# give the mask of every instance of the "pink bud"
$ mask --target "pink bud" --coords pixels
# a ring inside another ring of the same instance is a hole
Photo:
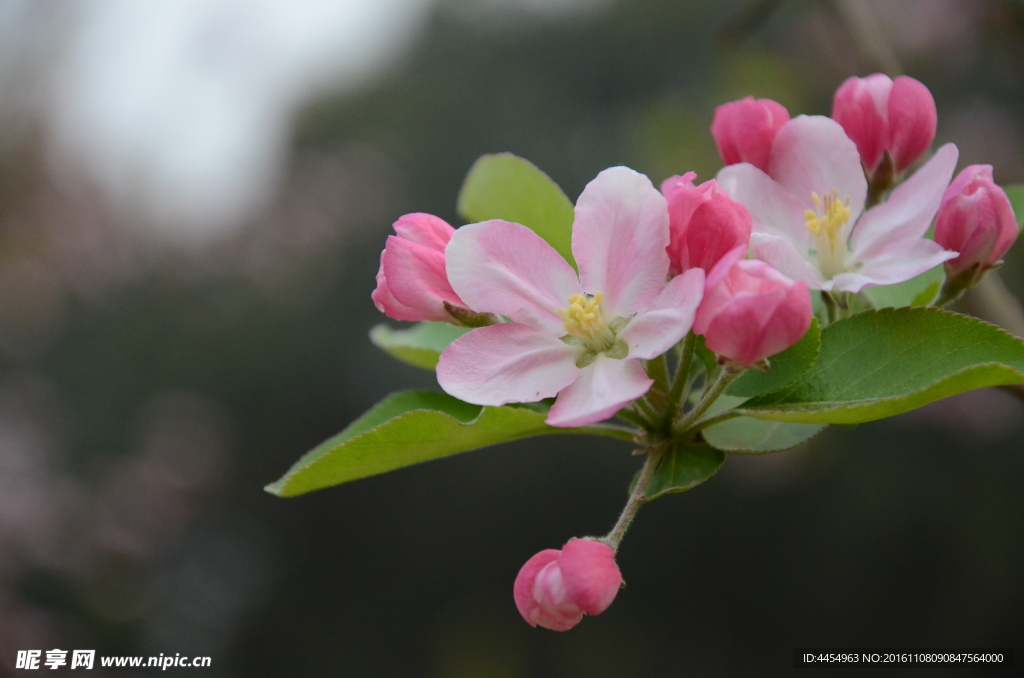
[[[604,543],[587,539],[574,539],[565,544],[562,550],[550,549],[539,552],[526,562],[517,576],[514,586],[514,598],[518,609],[525,620],[531,625],[558,631],[568,630],[580,622],[584,614],[597,615],[609,607],[619,590],[622,578],[614,559],[614,551]]]
[[[810,295],[806,283],[791,280],[766,263],[755,260],[743,260],[745,246],[734,250],[721,260],[707,277],[704,298],[697,312],[694,327],[695,333],[704,335],[707,347],[718,355],[747,367],[784,350],[799,341],[810,327],[812,313]]]
[[[832,116],[844,129],[857,146],[863,163],[869,173],[877,169],[885,151],[889,151],[897,172],[903,171],[927,150],[935,136],[937,117],[935,102],[928,88],[918,81],[907,76],[900,76],[894,81],[884,74],[874,74],[864,78],[852,77],[846,80],[835,93]]]
[[[701,268],[708,272],[729,252],[739,246],[747,246],[751,237],[752,217],[744,206],[736,202],[712,179],[694,187],[695,173],[691,172],[681,176],[673,176],[662,183],[661,190],[667,199],[670,218],[670,243],[667,249],[670,260],[669,275],[674,276],[693,268]]]
[[[993,182],[992,167],[988,165],[972,165],[961,171],[944,193],[938,213],[935,230],[935,241],[948,250],[958,252],[959,256],[945,263],[947,274],[952,278],[972,269],[983,271],[998,263],[1013,243],[1018,234],[1017,222],[1011,205],[1003,189]]]
[[[772,145],[777,132],[791,118],[785,107],[775,101],[748,96],[741,100],[720,105],[716,109],[711,131],[723,160],[728,165],[744,162],[751,164],[768,173],[769,158]]]
[[[396,236],[389,236],[381,256],[380,268],[376,277],[377,287],[371,296],[378,310],[395,319],[411,321],[434,320],[451,322],[452,318],[445,309],[444,301],[465,308],[464,303],[453,290],[447,279],[444,251],[455,230],[443,220],[433,215],[415,213],[402,216],[394,225]]]

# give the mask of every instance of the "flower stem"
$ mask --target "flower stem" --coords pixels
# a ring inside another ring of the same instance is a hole
[[[610,532],[599,540],[605,543],[616,552],[624,536],[640,507],[644,503],[647,488],[657,469],[662,457],[662,453],[659,448],[652,448],[648,450],[647,457],[636,484],[617,522]]]
[[[673,432],[679,437],[684,436],[725,390],[731,382],[737,378],[745,369],[735,364],[726,363],[720,371],[716,380],[707,389],[696,406],[681,419],[673,428]]]
[[[648,374],[655,382],[654,387],[664,393],[668,392],[669,388],[668,384],[669,380],[666,360],[664,355],[660,355],[647,361],[647,370]]]
[[[668,416],[674,416],[685,393],[688,384],[696,342],[696,335],[691,331],[683,341],[681,354],[668,398],[668,409],[671,414]]]
[[[644,417],[628,408],[624,408],[615,413],[618,417],[637,426],[642,429],[646,429],[650,427],[651,424]]]
[[[734,409],[730,409],[711,416],[706,417],[696,422],[690,427],[692,431],[696,432],[731,419],[741,416],[741,412],[739,412]]]
[[[827,312],[827,319],[829,324],[833,323],[838,319],[839,311],[836,301],[829,291],[822,291],[821,297]]]
[[[653,424],[661,419],[654,409],[643,397],[637,399],[634,403],[642,416],[648,421],[646,428],[652,428]]]

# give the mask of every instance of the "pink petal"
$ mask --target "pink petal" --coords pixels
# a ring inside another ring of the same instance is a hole
[[[897,171],[901,172],[909,166],[929,148],[935,136],[937,123],[937,109],[931,93],[924,84],[908,76],[899,76],[893,82],[888,101],[889,136],[888,145],[894,159]]]
[[[512,402],[535,402],[555,395],[573,382],[581,372],[575,365],[579,351],[553,336],[520,323],[506,323],[473,330],[452,342],[441,355],[437,367],[437,376],[440,386],[450,395],[473,404],[496,406]]]
[[[619,590],[622,582],[621,572],[615,562],[615,553],[607,544],[589,539],[573,539],[563,546],[562,553],[558,561],[566,592],[566,598],[571,601],[586,614],[595,615],[599,614],[610,606]]]
[[[560,392],[548,415],[547,423],[553,426],[564,427],[581,426],[607,419],[629,402],[645,394],[653,383],[637,359],[617,360],[600,354],[594,362],[581,370],[578,377],[571,385]]]
[[[636,315],[618,336],[629,348],[629,358],[651,359],[665,352],[683,338],[691,329],[695,313],[703,295],[705,275],[703,269],[695,268],[672,279],[655,299]]]
[[[548,566],[559,559],[561,551],[554,549],[545,549],[534,555],[522,566],[515,580],[513,593],[516,606],[522,616],[531,626],[535,627],[539,624],[547,628],[552,628],[551,624],[563,625],[563,620],[554,618],[546,612],[534,595],[534,589],[538,574]],[[566,630],[573,625],[569,625],[564,628],[557,628],[554,630]]]
[[[450,240],[455,231],[448,223],[436,216],[424,213],[412,213],[400,217],[393,225],[396,234],[400,237],[439,251],[443,251]]]
[[[603,171],[585,187],[576,204],[572,240],[573,253],[579,266],[581,286],[589,293],[604,292],[606,312],[611,316],[629,317],[642,308],[662,290],[670,262],[665,249],[669,243],[669,218],[666,200],[645,176],[625,167],[613,167]]]
[[[751,238],[751,247],[754,259],[759,259],[771,265],[792,280],[805,282],[811,289],[825,289],[826,282],[818,268],[811,264],[803,253],[797,250],[789,240],[773,235],[758,233],[754,233]]]
[[[883,74],[874,74],[864,78],[852,77],[846,80],[835,93],[832,112],[832,116],[844,129],[846,133],[856,144],[864,164],[870,171],[874,171],[881,159],[889,140],[888,103],[893,83],[889,77]]]
[[[422,310],[406,306],[397,300],[390,290],[384,270],[383,261],[385,252],[382,252],[380,266],[376,278],[377,286],[371,295],[372,300],[379,311],[396,320],[411,321],[418,321],[434,319],[434,317]],[[450,320],[447,316],[444,320]]]
[[[849,198],[852,212],[851,223],[855,222],[862,211],[867,191],[867,185],[857,147],[836,121],[823,116],[797,116],[781,128],[773,144],[769,175],[801,202],[805,209],[815,210],[816,206],[812,199],[812,192],[822,196],[830,194],[837,189],[840,201]]]
[[[931,159],[912,176],[894,189],[886,201],[868,210],[855,225],[851,241],[853,258],[864,263],[877,256],[883,256],[886,250],[905,240],[923,238],[938,209],[944,192],[949,184],[958,159],[957,147],[950,143],[941,147]]]
[[[565,335],[564,321],[558,310],[567,307],[569,297],[582,291],[572,266],[537,234],[525,226],[501,220],[491,220],[458,228],[446,250],[448,279],[465,304],[474,311],[497,313],[555,336]]]
[[[782,186],[766,174],[752,165],[743,163],[722,168],[717,177],[717,182],[732,198],[746,207],[753,217],[753,233],[766,233],[784,237],[789,240],[799,249],[805,252],[809,249],[811,240],[804,215],[806,208],[801,201],[792,195]]]
[[[382,267],[391,293],[397,301],[405,306],[423,311],[426,319],[451,320],[444,306],[445,301],[460,306],[466,306],[450,285],[445,272],[445,255],[443,250],[437,250],[397,236],[388,236],[382,259]]]

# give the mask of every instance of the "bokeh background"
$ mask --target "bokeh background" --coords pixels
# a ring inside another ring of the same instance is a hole
[[[17,649],[94,648],[101,654],[210,654],[205,676],[589,677],[790,675],[792,648],[802,646],[1014,646],[1024,637],[1024,403],[994,388],[967,394],[888,421],[831,430],[802,449],[763,457],[732,457],[710,483],[644,507],[618,558],[628,585],[608,612],[563,635],[526,626],[511,603],[512,580],[527,557],[576,535],[602,533],[615,521],[637,462],[626,445],[595,439],[538,439],[459,456],[285,501],[261,490],[304,452],[341,428],[389,392],[410,387],[437,388],[433,375],[395,362],[368,343],[367,331],[382,319],[369,300],[384,239],[400,214],[426,210],[458,224],[454,201],[468,166],[483,152],[510,151],[533,160],[574,197],[601,168],[624,163],[659,180],[691,169],[709,179],[720,166],[708,129],[715,105],[748,94],[777,99],[795,113],[828,114],[833,90],[849,75],[902,70],[927,83],[939,104],[938,142],[957,142],[962,164],[992,163],[1000,183],[1024,182],[1024,4],[1018,0],[166,0],[3,0],[0,4],[0,675],[12,675]],[[1024,293],[1024,258],[1018,245],[1001,274],[1009,289]],[[976,675],[962,667],[920,675]]]

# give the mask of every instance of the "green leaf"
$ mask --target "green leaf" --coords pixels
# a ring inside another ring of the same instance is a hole
[[[426,321],[418,323],[406,329],[396,330],[385,324],[379,324],[370,331],[370,339],[378,347],[400,360],[414,366],[432,370],[436,367],[440,353],[454,340],[472,329],[441,322]]]
[[[743,413],[762,419],[808,423],[861,423],[899,414],[951,395],[982,387],[1024,383],[1024,341],[995,326],[973,318],[934,308],[899,308],[865,312],[837,322],[822,331],[820,355],[812,368],[784,389],[750,399],[739,408]]]
[[[786,350],[769,358],[770,368],[766,373],[752,368],[747,371],[728,387],[726,394],[738,397],[752,397],[776,390],[792,382],[812,366],[819,352],[821,331],[817,319],[812,317],[811,326],[801,340]]]
[[[935,297],[945,277],[943,266],[939,265],[907,281],[893,285],[866,287],[863,292],[876,308],[895,308],[911,306],[925,306]]]
[[[542,237],[572,265],[576,267],[571,248],[571,235],[574,218],[573,204],[555,182],[529,161],[508,153],[482,155],[471,168],[461,188],[457,206],[458,212],[469,222],[478,222],[493,219],[501,219],[525,225]]]
[[[1024,184],[1014,184],[1003,187],[1012,205],[1017,221],[1019,228],[1024,226]]]
[[[606,425],[594,425],[575,428],[556,428],[545,424],[546,413],[542,407],[483,407],[466,403],[443,393],[414,391],[404,391],[387,397],[337,435],[324,442],[299,459],[283,477],[265,488],[268,492],[284,497],[297,495],[422,462],[503,442],[537,435],[582,433],[632,440],[631,432]]]
[[[807,424],[764,420],[742,416],[706,428],[702,432],[705,441],[714,448],[727,452],[758,454],[788,450],[807,441],[826,428],[825,424]]]
[[[720,451],[704,445],[694,446],[673,445],[664,458],[647,487],[644,500],[650,501],[666,494],[686,491],[700,485],[716,473],[726,459],[726,455]],[[631,485],[631,490],[636,484],[636,476]]]

